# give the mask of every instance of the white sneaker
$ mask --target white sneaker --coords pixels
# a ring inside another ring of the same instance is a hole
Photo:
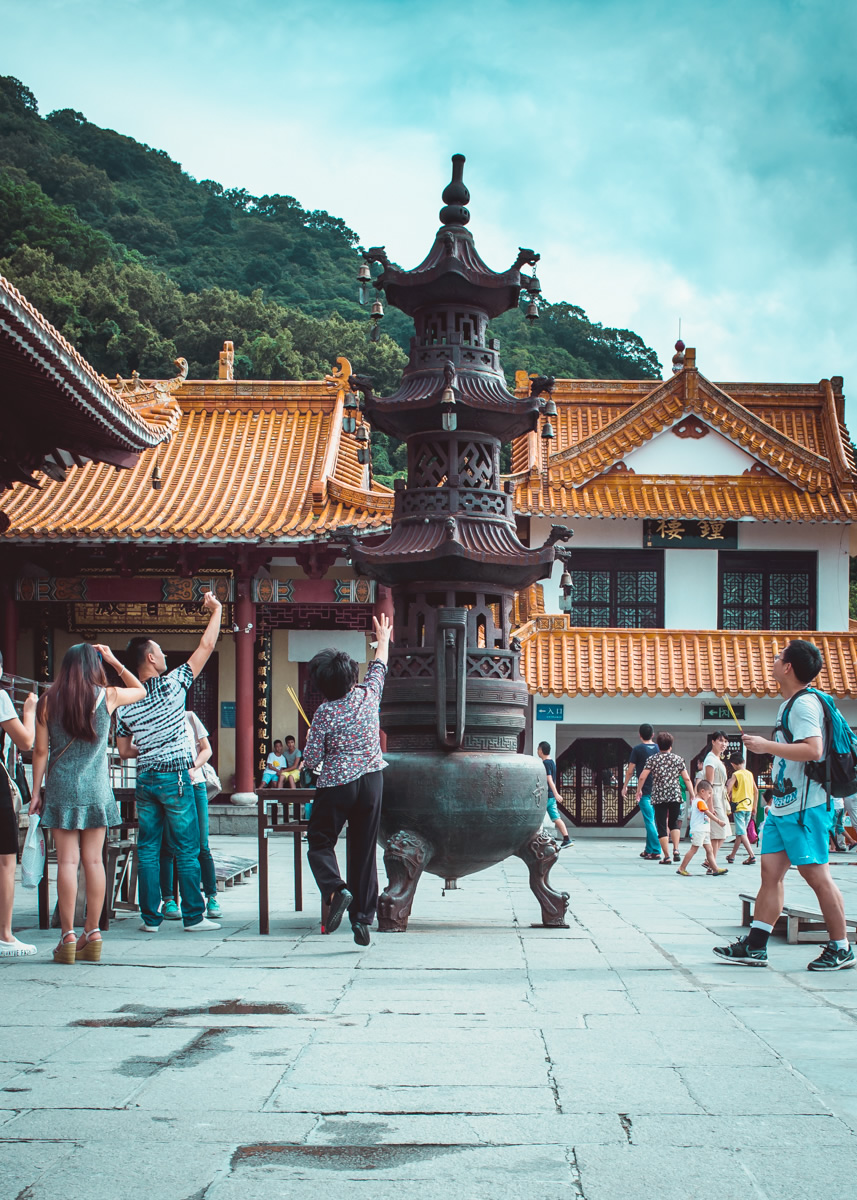
[[[37,946],[24,943],[13,936],[12,942],[0,941],[0,958],[11,958],[29,956],[37,954]]]
[[[150,925],[144,922],[139,926],[140,931],[151,934],[157,934],[159,930],[160,926],[158,925]]]
[[[184,925],[185,932],[209,931],[214,930],[218,930],[222,927],[219,922],[213,921],[203,917],[200,921],[192,925]]]

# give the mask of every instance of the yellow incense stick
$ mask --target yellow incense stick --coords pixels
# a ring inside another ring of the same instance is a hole
[[[738,720],[733,708],[728,697],[724,696],[723,698],[728,709],[736,725],[741,733],[743,734],[742,726]]]
[[[295,704],[301,716],[307,725],[308,726],[311,724],[302,707],[296,694],[291,686],[292,685],[287,685],[288,694]]]

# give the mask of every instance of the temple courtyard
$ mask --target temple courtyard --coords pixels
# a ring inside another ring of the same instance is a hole
[[[0,1195],[3,1199],[242,1200],[437,1197],[617,1200],[620,1196],[851,1200],[857,1191],[857,970],[817,975],[804,969],[818,949],[772,938],[768,970],[730,968],[714,959],[710,947],[738,936],[741,892],[756,889],[759,868],[736,865],[722,878],[705,878],[695,860],[692,879],[638,858],[639,840],[580,837],[553,872],[554,883],[572,894],[568,930],[531,928],[539,914],[522,863],[514,858],[442,894],[442,880],[424,877],[407,935],[375,935],[369,949],[357,948],[348,927],[322,938],[312,880],[305,878],[306,911],[294,913],[290,842],[271,844],[271,936],[259,937],[256,880],[224,891],[222,932],[188,937],[172,922],[147,937],[130,914],[111,924],[101,965],[56,966],[49,956],[57,935],[36,928],[34,892],[18,892],[15,931],[39,945],[40,956],[3,964],[0,1099]],[[850,917],[857,913],[857,854],[835,856],[833,869]],[[253,838],[213,838],[214,853],[256,855]],[[812,899],[795,871],[787,879],[787,903]]]

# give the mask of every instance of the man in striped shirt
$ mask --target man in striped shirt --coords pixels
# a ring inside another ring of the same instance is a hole
[[[138,870],[139,893],[143,932],[156,933],[162,921],[159,864],[161,842],[166,828],[175,856],[185,931],[217,930],[220,924],[205,918],[201,887],[199,826],[189,769],[193,760],[185,726],[186,693],[207,662],[216,645],[220,627],[222,606],[210,591],[204,596],[203,607],[211,615],[199,646],[186,663],[169,673],[162,648],[151,638],[133,638],[128,647],[128,658],[148,693],[141,702],[118,709],[117,744],[122,758],[137,758]]]

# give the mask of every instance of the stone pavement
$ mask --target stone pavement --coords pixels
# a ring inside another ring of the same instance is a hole
[[[187,936],[175,923],[147,938],[130,916],[114,923],[100,965],[56,966],[48,954],[57,937],[33,929],[34,895],[19,892],[16,928],[40,946],[41,956],[1,965],[0,1196],[3,1200],[207,1200],[457,1198],[464,1200],[671,1197],[834,1200],[857,1195],[857,970],[817,976],[804,968],[817,949],[773,940],[768,971],[732,968],[712,958],[711,946],[738,934],[739,892],[755,886],[759,867],[736,866],[723,878],[678,878],[674,870],[638,859],[640,841],[581,839],[561,857],[553,879],[572,894],[569,930],[533,929],[537,909],[518,859],[462,881],[460,890],[442,895],[442,880],[424,878],[408,935],[375,935],[369,949],[355,947],[348,926],[328,938],[318,935],[317,901],[310,882],[305,914],[291,912],[290,844],[272,844],[272,936],[257,936],[256,882],[226,891],[221,934]],[[850,914],[857,910],[857,872],[849,855],[834,863]],[[253,854],[250,839],[223,839],[223,852]],[[803,897],[804,884],[790,872],[786,896]]]

